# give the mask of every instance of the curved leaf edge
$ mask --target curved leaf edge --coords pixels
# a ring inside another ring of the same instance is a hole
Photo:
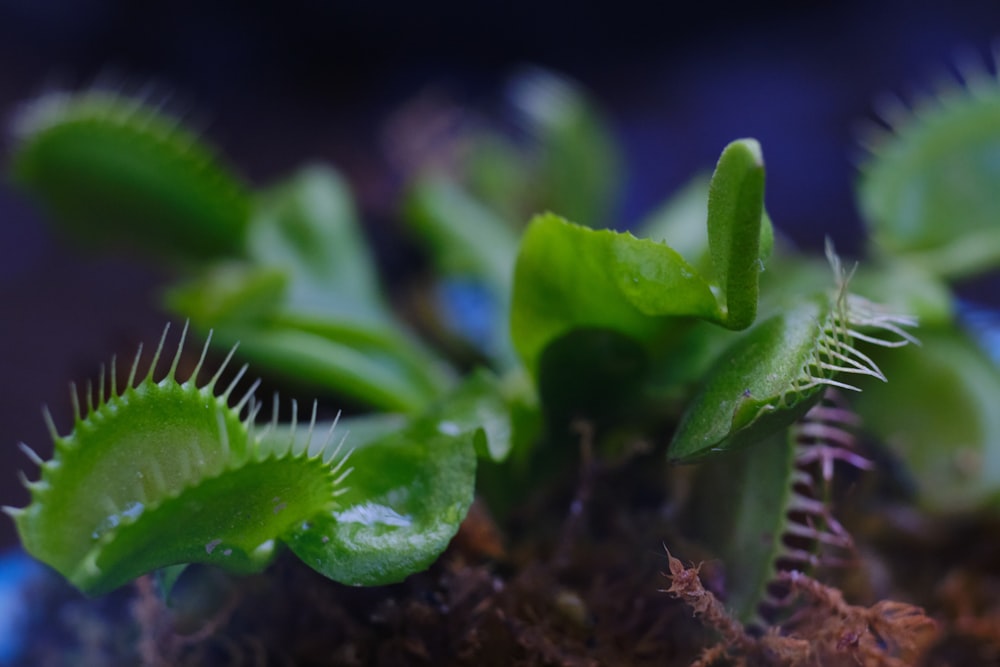
[[[74,390],[74,428],[68,435],[60,435],[50,417],[46,417],[56,450],[47,462],[22,443],[22,450],[42,469],[37,482],[21,477],[32,498],[26,508],[3,507],[14,520],[26,552],[55,569],[87,595],[100,595],[147,571],[185,562],[207,562],[241,573],[259,571],[269,563],[278,539],[290,526],[283,518],[248,519],[249,497],[264,507],[271,498],[254,497],[255,487],[266,488],[269,472],[279,465],[294,468],[295,487],[313,489],[290,507],[288,502],[274,502],[274,516],[311,516],[336,508],[336,498],[344,493],[345,459],[331,431],[325,439],[314,438],[315,408],[304,438],[296,435],[297,406],[293,401],[293,422],[289,430],[277,437],[277,421],[259,429],[255,421],[261,406],[252,399],[257,382],[232,406],[228,404],[246,369],[245,365],[219,394],[215,391],[235,348],[208,382],[199,386],[197,380],[207,353],[208,341],[187,381],[177,379],[187,327],[165,377],[154,379],[170,325],[166,327],[146,375],[135,382],[143,350],[137,354],[125,385],[119,392],[114,361],[106,385],[103,371],[96,387],[88,387],[86,412],[81,410]],[[121,535],[157,530],[145,522],[166,506],[177,506],[163,532],[180,529],[179,539],[190,544],[163,545],[162,555],[143,553],[141,572],[128,564],[127,554],[117,554],[116,566],[105,563],[107,553],[119,548]],[[250,466],[261,469],[227,493],[214,495],[210,487],[231,484]],[[212,526],[236,539],[233,546],[196,534]],[[221,498],[229,504],[226,516],[212,515],[212,506]],[[240,534],[256,533],[256,550],[240,543]]]

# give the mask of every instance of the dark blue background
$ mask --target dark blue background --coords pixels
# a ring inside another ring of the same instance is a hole
[[[380,153],[380,130],[390,112],[432,84],[461,102],[489,105],[512,67],[531,62],[566,72],[588,86],[602,105],[627,151],[630,172],[619,220],[631,223],[698,169],[710,168],[725,142],[743,135],[761,140],[768,166],[768,207],[776,224],[797,242],[818,249],[829,234],[841,249],[856,249],[860,227],[851,194],[858,122],[872,118],[873,100],[883,91],[908,96],[930,89],[929,81],[964,49],[985,56],[1000,27],[1000,2],[860,2],[658,3],[637,3],[443,2],[285,2],[247,10],[243,3],[144,3],[101,0],[0,0],[0,115],[8,119],[18,101],[52,88],[87,86],[99,78],[129,90],[148,82],[171,98],[171,108],[190,117],[253,183],[267,183],[306,159],[327,159],[341,168],[355,187],[388,267],[409,257],[395,246],[386,220],[393,192]],[[38,408],[47,402],[61,427],[69,427],[68,381],[94,377],[97,363],[157,336],[166,316],[156,308],[156,288],[164,276],[123,255],[85,256],[46,229],[33,206],[4,184],[0,193],[0,504],[23,505],[27,496],[14,481],[17,467],[32,468],[14,447],[22,439],[47,455],[49,444]],[[13,541],[9,522],[0,519],[0,545]]]

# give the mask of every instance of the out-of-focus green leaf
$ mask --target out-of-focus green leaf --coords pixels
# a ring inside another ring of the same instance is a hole
[[[417,180],[412,188],[405,211],[406,219],[429,246],[436,265],[449,282],[448,287],[440,292],[440,307],[446,311],[442,319],[458,329],[499,367],[507,369],[517,362],[509,337],[510,292],[517,247],[517,238],[512,227],[451,181],[441,176],[429,175]],[[465,303],[455,303],[457,295],[465,296]],[[470,305],[482,310],[477,318]],[[462,312],[448,311],[449,308],[465,308]],[[487,290],[476,298],[477,288]]]
[[[439,176],[427,176],[418,180],[412,188],[406,207],[406,219],[429,245],[438,268],[447,275],[478,278],[486,283],[494,293],[506,303],[508,298],[517,248],[517,238],[512,228],[450,180]]]
[[[139,100],[97,90],[77,94],[51,93],[24,107],[12,124],[17,141],[12,164],[15,179],[37,196],[60,222],[82,241],[98,247],[125,245],[136,247],[148,254],[173,261],[194,262],[216,257],[242,254],[251,205],[247,188],[194,136],[173,119]]]
[[[878,355],[876,360],[890,381],[886,384],[868,381],[860,385],[865,390],[852,402],[866,429],[873,433],[903,460],[917,482],[917,503],[934,512],[960,512],[1000,506],[1000,412],[997,408],[997,398],[1000,394],[1000,371],[988,356],[963,333],[953,329],[921,329],[920,336],[922,345]]]
[[[522,228],[534,211],[524,210],[529,206],[534,207],[527,200],[533,179],[529,156],[508,137],[481,127],[464,140],[469,146],[461,165],[458,178],[471,197],[502,219],[513,230]]]
[[[536,151],[537,161],[534,176],[535,204],[591,227],[608,226],[618,192],[621,168],[621,160],[611,133],[599,113],[575,83],[544,70],[533,69],[516,78],[512,85],[511,95],[514,105],[520,110],[537,145]]]
[[[906,313],[916,318],[922,329],[947,326],[954,321],[955,299],[945,283],[918,265],[900,260],[881,264],[867,263],[859,266],[851,281],[851,291],[872,301],[881,304],[893,312]]]
[[[329,167],[314,165],[302,169],[289,179],[259,195],[248,239],[249,253],[254,264],[280,270],[289,278],[285,309],[301,316],[313,315],[319,318],[392,327],[393,317],[381,294],[373,258],[360,228],[350,195],[340,176]]]
[[[216,342],[224,345],[241,344],[241,354],[262,368],[311,382],[386,410],[417,411],[444,392],[452,380],[444,364],[396,319],[380,292],[373,263],[357,223],[347,192],[337,174],[325,167],[309,167],[290,180],[261,195],[249,235],[249,258],[243,265],[223,265],[174,290],[167,296],[171,307],[203,330],[214,329]]]
[[[435,371],[444,377],[448,371],[405,357],[398,351],[407,344],[399,340],[365,340],[366,331],[346,332],[338,337],[278,324],[248,327],[237,324],[219,324],[214,328],[213,343],[234,345],[238,343],[240,356],[252,361],[255,367],[265,369],[276,376],[307,382],[382,410],[410,413],[417,412],[443,393],[444,380],[437,384],[430,375]]]
[[[920,267],[902,259],[879,262],[866,261],[851,268],[850,291],[897,313],[905,313],[916,318],[921,327],[950,326],[954,319],[954,297],[944,282]],[[784,307],[798,295],[819,292],[830,284],[830,263],[818,257],[776,254],[769,263],[767,271],[761,276],[761,312],[769,314]]]
[[[1000,180],[1000,88],[991,74],[978,77],[971,92],[959,88],[945,93],[940,100],[927,100],[908,116],[901,115],[891,133],[885,133],[874,141],[872,158],[863,166],[858,186],[858,203],[871,231],[873,250],[877,253],[904,256],[940,278],[959,278],[994,268],[1000,264],[1000,199],[996,195],[996,185]]]

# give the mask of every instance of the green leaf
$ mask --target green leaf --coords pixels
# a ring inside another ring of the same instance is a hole
[[[894,315],[880,306],[846,293],[844,285],[830,293],[805,298],[765,320],[737,339],[717,360],[705,378],[702,388],[692,399],[670,445],[668,457],[676,463],[689,462],[758,442],[792,424],[820,399],[827,386],[856,391],[858,387],[840,376],[876,378],[884,382],[886,378],[875,363],[855,347],[855,337],[885,347],[898,347],[914,340],[899,327],[913,325],[911,318]]]
[[[501,383],[487,372],[476,372],[451,394],[412,420],[389,414],[353,421],[352,456],[343,452],[343,442],[331,432],[325,443],[317,439],[314,421],[306,429],[300,425],[255,427],[251,391],[232,408],[228,402],[235,382],[219,395],[214,392],[221,368],[206,385],[197,386],[201,360],[184,383],[176,379],[180,348],[163,380],[152,379],[163,344],[162,339],[147,376],[134,385],[138,356],[124,390],[117,391],[113,366],[108,394],[102,379],[84,415],[77,408],[73,432],[61,437],[50,424],[56,452],[51,461],[41,461],[41,479],[27,483],[33,501],[25,508],[4,508],[14,519],[26,551],[54,568],[87,595],[103,594],[146,572],[169,568],[163,577],[169,589],[184,563],[208,563],[238,574],[263,570],[284,541],[311,567],[342,582],[373,585],[398,580],[430,563],[446,546],[464,518],[474,494],[477,453],[501,461],[511,449],[513,403]],[[349,457],[354,471],[345,468]]]
[[[539,361],[537,384],[540,401],[544,408],[546,420],[560,434],[565,432],[565,425],[582,414],[599,430],[604,426],[613,427],[622,423],[637,424],[644,405],[641,392],[651,365],[649,352],[633,338],[609,329],[577,328],[546,347]]]
[[[671,460],[678,463],[688,462],[761,440],[769,434],[782,430],[801,416],[820,399],[824,385],[814,381],[812,368],[819,352],[829,311],[828,298],[824,298],[807,300],[762,322],[742,336],[719,357],[704,381],[703,387],[694,397],[674,435],[668,454]]]
[[[447,389],[448,370],[442,366],[428,365],[421,360],[407,358],[398,351],[405,348],[406,342],[399,339],[381,339],[367,330],[337,330],[332,327],[326,331],[312,331],[277,320],[274,324],[260,324],[255,326],[221,323],[215,326],[213,340],[220,344],[239,344],[240,356],[253,361],[255,367],[269,370],[276,375],[299,381],[304,381],[383,410],[410,413],[418,412]]]
[[[488,334],[471,341],[500,368],[509,368],[517,363],[510,339],[509,317],[512,279],[517,249],[517,238],[512,227],[454,183],[439,175],[426,175],[415,182],[408,196],[404,214],[408,223],[428,245],[438,270],[446,279],[471,280],[487,292],[482,297],[484,308],[489,308],[492,321]]]
[[[996,196],[996,185],[1000,180],[1000,130],[996,120],[1000,111],[1000,87],[992,75],[984,71],[967,78],[968,89],[956,86],[936,98],[924,100],[912,111],[894,115],[892,132],[882,132],[873,140],[871,159],[863,166],[857,190],[859,205],[871,232],[875,252],[906,257],[937,276],[954,279],[996,268],[1000,262],[1000,230],[995,223],[1000,217],[1000,200]]]
[[[289,288],[284,308],[299,315],[392,327],[393,317],[382,296],[374,261],[359,224],[349,191],[338,173],[325,165],[311,165],[302,168],[291,177],[258,195],[248,238],[249,255],[254,265],[282,271],[288,278]]]
[[[455,179],[471,197],[504,221],[513,230],[522,228],[532,214],[538,210],[537,202],[531,201],[531,185],[534,180],[531,162],[524,149],[511,138],[501,133],[495,128],[477,125],[458,139],[462,152]]]
[[[346,189],[337,174],[329,168],[315,166],[302,169],[296,176],[261,195],[249,234],[249,259],[241,265],[219,264],[192,281],[169,292],[168,305],[204,331],[214,329],[219,345],[241,344],[241,354],[261,367],[316,384],[383,409],[416,412],[446,390],[452,381],[448,367],[397,319],[381,295],[372,258],[360,230]]]
[[[495,294],[505,302],[508,298],[517,249],[517,239],[513,231],[505,222],[451,181],[439,176],[424,176],[413,185],[406,202],[405,219],[429,245],[438,270],[446,275],[477,278],[485,282]]]
[[[763,213],[764,170],[759,147],[753,139],[734,142],[725,148],[711,181],[707,216],[708,244],[716,279],[711,283],[672,248],[664,244],[606,230],[597,231],[574,225],[551,214],[536,217],[524,234],[515,270],[511,328],[515,348],[531,372],[536,375],[539,356],[549,343],[577,328],[607,328],[649,345],[678,325],[667,318],[696,317],[733,329],[747,328],[756,316],[762,250],[767,253],[772,242],[770,225]]]
[[[954,297],[944,282],[917,265],[899,259],[886,262],[866,262],[857,266],[852,272],[850,287],[852,292],[884,307],[889,311],[911,315],[924,327],[950,326],[954,319]],[[772,258],[767,271],[761,276],[761,311],[770,312],[783,306],[798,295],[821,291],[829,284],[830,264],[818,258],[801,255],[777,255]]]
[[[400,430],[379,433],[379,429],[370,429],[371,440],[348,435],[353,452],[350,460],[354,468],[347,480],[348,491],[339,498],[339,508],[296,527],[283,538],[304,562],[331,579],[354,585],[380,585],[399,581],[409,574],[427,567],[445,548],[466,515],[474,495],[477,450],[493,458],[504,458],[510,446],[509,412],[498,396],[496,383],[489,375],[475,374],[445,400]]]
[[[512,302],[511,329],[515,347],[530,372],[537,376],[539,357],[548,344],[578,328],[604,328],[619,332],[651,345],[671,325],[667,317],[700,317],[721,323],[724,317],[709,284],[679,255],[666,245],[607,230],[593,230],[570,223],[554,215],[548,214],[535,218],[524,234],[516,266]]]
[[[102,380],[87,401],[88,413],[82,415],[76,402],[73,431],[64,437],[50,424],[55,452],[52,460],[41,463],[41,479],[28,484],[32,504],[12,511],[25,550],[61,573],[75,586],[90,596],[105,593],[144,573],[180,563],[205,562],[238,573],[260,571],[275,555],[275,539],[294,525],[333,506],[338,482],[328,462],[306,443],[296,448],[292,436],[263,442],[254,432],[252,415],[240,416],[251,399],[249,393],[234,408],[228,405],[233,385],[217,396],[214,389],[222,371],[201,387],[196,384],[201,361],[183,384],[174,377],[180,358],[180,348],[165,378],[153,380],[159,349],[146,377],[133,385],[139,358],[134,364],[126,387],[117,391],[113,364],[108,394]]]
[[[702,174],[693,178],[679,190],[640,222],[634,229],[636,236],[664,243],[675,250],[703,275],[711,275],[712,270],[708,247],[707,222],[707,204],[711,177],[707,174]]]
[[[726,585],[726,607],[743,623],[758,621],[758,606],[767,596],[767,587],[775,575],[779,559],[787,549],[782,540],[789,525],[789,514],[793,500],[793,485],[801,475],[796,467],[794,442],[785,430],[777,430],[754,446],[733,451],[729,455],[708,461],[698,470],[693,492],[692,509],[698,535],[725,563]]]
[[[709,192],[712,181],[709,175],[701,174],[693,178],[636,226],[635,233],[639,238],[647,238],[665,243],[678,252],[704,276],[714,275],[709,247],[709,238],[707,229]],[[762,263],[770,258],[774,242],[772,223],[765,209],[762,213],[760,225],[760,236],[758,256]],[[824,280],[828,279],[828,269],[824,266]],[[718,177],[716,186],[721,188]]]
[[[48,94],[25,107],[13,121],[13,134],[18,138],[11,165],[17,181],[41,199],[43,203],[77,238],[94,246],[129,245],[170,260],[191,261],[243,253],[251,202],[246,188],[200,142],[174,119],[137,100],[95,90],[76,94]]]
[[[731,143],[724,149],[713,174],[709,190],[707,227],[709,247],[716,283],[720,288],[726,310],[726,326],[736,330],[745,328],[754,322],[757,307],[759,275],[763,267],[760,259],[761,247],[765,171],[760,146],[754,139],[743,139]],[[765,245],[770,242],[771,236],[766,235]]]
[[[164,499],[156,505],[142,509],[142,520],[123,524],[110,539],[105,539],[67,578],[89,595],[103,594],[145,573],[169,564],[198,562],[216,565],[235,573],[259,572],[277,555],[275,537],[313,516],[321,508],[330,504],[334,485],[327,466],[317,459],[286,458],[251,462],[212,478],[207,478],[175,497]]]
[[[472,501],[475,475],[475,455],[471,432],[455,436],[439,432],[433,424],[424,423],[371,443],[355,443],[354,466],[347,493],[342,499],[343,507],[303,523],[282,538],[300,559],[329,578],[351,585],[380,585],[399,581],[411,573],[424,569],[443,551],[463,520]]]
[[[963,332],[952,329],[926,329],[920,333],[922,345],[878,356],[877,360],[891,381],[886,385],[869,381],[862,384],[864,392],[852,403],[866,429],[877,436],[902,462],[916,481],[917,501],[925,509],[939,513],[957,513],[1000,507],[1000,413],[997,409],[997,398],[1000,394],[1000,369]]]
[[[545,70],[532,69],[519,77],[513,82],[511,96],[516,107],[521,111],[529,131],[537,142],[535,171],[532,180],[535,190],[535,210],[555,210],[568,218],[591,227],[608,226],[618,190],[621,160],[614,140],[606,124],[592,103],[575,83]]]

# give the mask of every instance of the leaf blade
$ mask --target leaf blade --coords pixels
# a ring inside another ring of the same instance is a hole
[[[752,324],[756,316],[759,290],[759,282],[765,174],[763,158],[759,143],[752,139],[741,139],[731,143],[724,149],[712,177],[709,189],[707,226],[710,253],[717,283],[725,300],[726,316],[725,326],[735,330],[743,329]],[[770,236],[765,234],[765,246]],[[765,230],[771,226],[764,221]]]

